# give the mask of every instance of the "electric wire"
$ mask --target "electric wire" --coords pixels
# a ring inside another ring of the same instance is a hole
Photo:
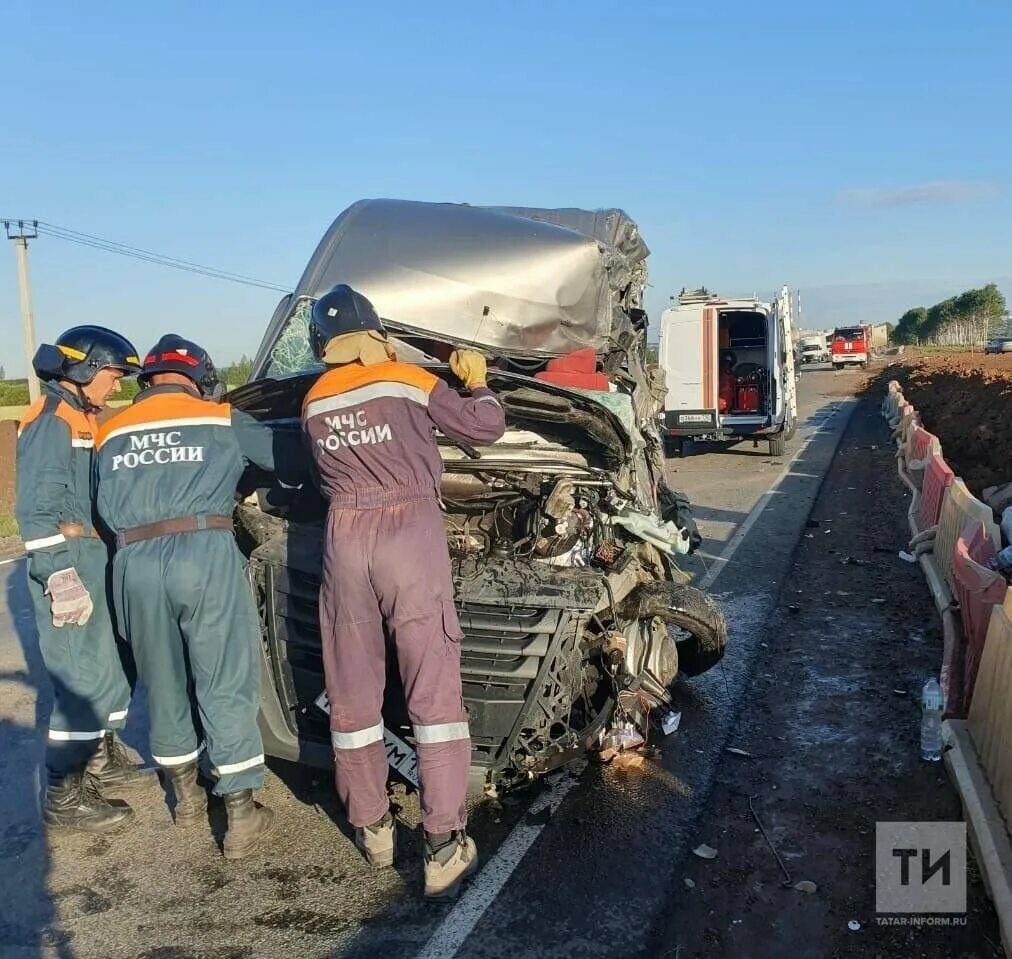
[[[159,253],[40,220],[33,221],[39,234],[66,241],[102,251],[121,255],[142,261],[212,278],[263,289],[286,293],[291,290],[287,287],[254,277]]]

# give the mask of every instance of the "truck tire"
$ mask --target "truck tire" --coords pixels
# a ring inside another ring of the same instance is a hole
[[[725,654],[727,643],[727,628],[723,613],[710,595],[694,587],[679,585],[664,581],[656,581],[639,586],[621,605],[623,616],[630,620],[658,616],[666,623],[678,627],[688,635],[677,640],[678,664],[679,672],[689,676],[697,676],[712,668]]]
[[[785,456],[785,433],[781,432],[770,437],[769,439],[770,455],[776,458]]]

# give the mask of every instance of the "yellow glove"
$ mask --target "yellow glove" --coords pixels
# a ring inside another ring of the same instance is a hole
[[[469,390],[486,385],[487,375],[487,363],[485,358],[481,353],[471,350],[456,350],[449,356],[449,365],[454,374],[461,379]]]

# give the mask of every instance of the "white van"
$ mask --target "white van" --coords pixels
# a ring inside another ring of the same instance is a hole
[[[662,313],[658,360],[666,376],[667,394],[661,426],[669,445],[684,451],[684,441],[734,441],[747,438],[768,440],[772,456],[782,456],[786,440],[792,437],[798,424],[791,291],[785,286],[770,304],[754,298],[726,300],[704,290],[682,291],[676,304]]]

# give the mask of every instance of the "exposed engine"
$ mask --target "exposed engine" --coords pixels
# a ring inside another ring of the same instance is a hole
[[[590,567],[596,557],[604,567],[614,558],[629,533],[673,556],[688,551],[688,532],[633,509],[610,483],[566,477],[545,477],[538,474],[497,474],[476,472],[446,475],[441,488],[451,557],[491,556],[529,560],[563,568]]]

